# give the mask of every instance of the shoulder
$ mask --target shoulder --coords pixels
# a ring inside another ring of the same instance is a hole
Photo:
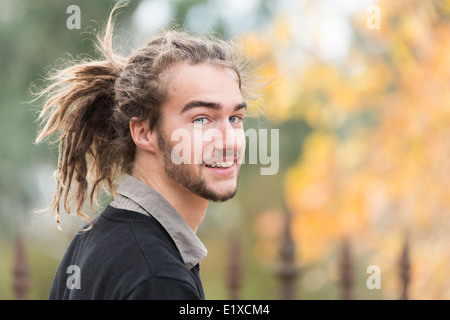
[[[89,247],[100,250],[113,260],[126,264],[130,261],[139,261],[139,268],[147,267],[149,272],[152,277],[159,276],[159,268],[167,263],[182,262],[182,258],[172,239],[166,231],[157,220],[152,217],[133,211],[118,209],[108,206],[95,221],[91,229],[87,231],[80,231],[79,236],[83,238],[80,242],[84,243],[85,250]],[[133,269],[137,267],[135,262]]]
[[[55,296],[67,295],[71,298],[104,299],[122,299],[133,293],[137,295],[151,295],[157,287],[161,287],[164,282],[169,287],[191,288],[193,283],[178,251],[171,238],[154,218],[136,212],[116,209],[109,206],[95,219],[91,229],[81,229],[74,237],[62,260],[55,279],[55,287],[64,293]],[[81,290],[66,290],[67,270],[71,265],[77,266],[81,273]],[[152,284],[150,289],[146,284]]]

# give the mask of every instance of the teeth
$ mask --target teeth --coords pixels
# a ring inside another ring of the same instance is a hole
[[[229,161],[231,162],[220,162],[214,163],[207,165],[214,168],[215,167],[220,167],[224,168],[231,167],[234,163],[234,161]]]

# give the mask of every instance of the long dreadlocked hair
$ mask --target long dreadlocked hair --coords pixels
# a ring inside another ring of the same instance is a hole
[[[75,200],[75,214],[89,220],[92,227],[92,218],[83,212],[83,207],[89,193],[91,211],[94,212],[94,205],[101,189],[115,194],[116,181],[125,173],[131,174],[136,151],[136,147],[132,139],[129,127],[131,121],[149,121],[151,131],[157,126],[161,116],[161,106],[165,101],[167,94],[162,75],[177,63],[184,62],[192,64],[209,63],[234,70],[244,100],[251,101],[256,99],[254,84],[256,84],[253,69],[241,51],[231,43],[210,36],[194,37],[183,31],[171,29],[162,31],[142,47],[137,49],[128,57],[115,53],[112,48],[112,37],[115,11],[127,3],[118,2],[111,11],[103,34],[97,34],[97,47],[105,60],[98,61],[85,59],[81,62],[69,61],[69,66],[55,72],[47,78],[47,86],[38,92],[36,100],[41,97],[47,98],[38,118],[43,126],[36,139],[36,144],[54,135],[59,146],[58,170],[54,172],[57,183],[55,195],[49,209],[57,212],[56,221],[59,229],[59,216],[61,200],[67,214],[71,213],[70,203]]]

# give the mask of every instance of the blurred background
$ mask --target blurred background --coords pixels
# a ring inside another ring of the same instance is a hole
[[[263,92],[264,104],[249,109],[261,115],[245,121],[246,128],[267,129],[279,129],[279,171],[273,175],[261,175],[262,163],[242,165],[238,196],[222,204],[211,203],[197,234],[208,249],[208,256],[202,262],[202,277],[207,299],[449,299],[450,241],[449,157],[450,153],[450,1],[324,0],[132,0],[117,18],[115,47],[124,54],[142,45],[159,29],[176,23],[196,34],[214,31],[223,37],[241,43],[261,67],[261,75],[276,78]],[[57,164],[57,148],[33,144],[38,127],[35,122],[41,101],[31,103],[30,89],[41,86],[49,67],[61,67],[69,56],[96,56],[92,32],[102,28],[115,1],[59,0],[0,0],[0,299],[47,299],[53,276],[72,236],[83,222],[62,213],[60,232],[50,212],[36,213],[50,204],[56,185],[52,176]],[[69,28],[76,13],[67,8],[76,4],[80,14],[79,28]]]

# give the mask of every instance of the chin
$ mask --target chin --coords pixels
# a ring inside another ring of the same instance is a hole
[[[215,202],[224,202],[234,197],[237,192],[237,185],[235,184],[234,186],[225,188],[219,188],[216,186],[217,187],[205,188],[202,193],[203,194],[198,194],[202,197],[208,200]]]
[[[233,191],[233,192],[223,194],[219,194],[215,193],[215,194],[210,196],[208,200],[215,202],[219,202],[218,203],[227,201],[231,199],[235,196],[236,192],[237,191]]]

